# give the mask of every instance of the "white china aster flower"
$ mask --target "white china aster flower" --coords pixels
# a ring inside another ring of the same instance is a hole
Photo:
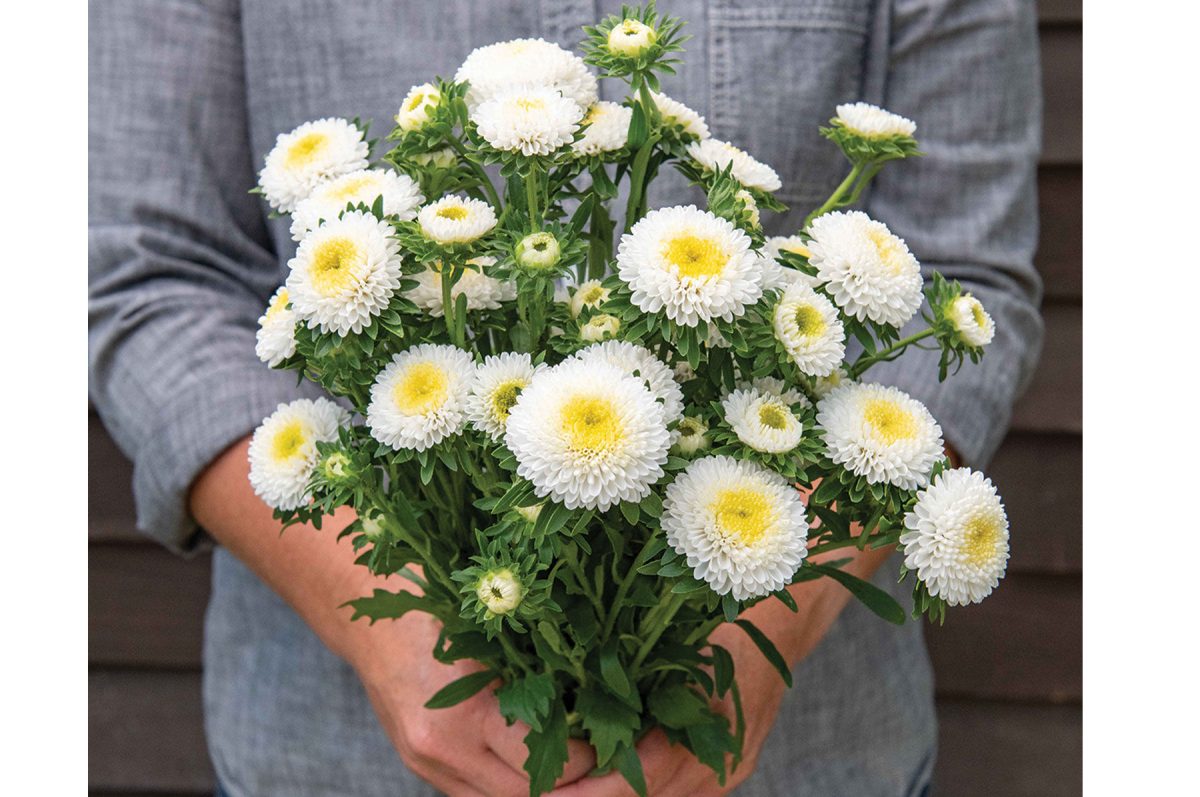
[[[346,120],[338,118],[327,118],[302,124],[290,133],[279,135],[273,148],[266,157],[265,165],[259,175],[259,183],[266,199],[273,209],[289,213],[320,183],[331,178],[366,168],[369,151],[361,130]]]
[[[992,482],[980,473],[965,468],[942,472],[918,497],[916,505],[904,518],[906,530],[898,539],[905,553],[905,567],[914,571],[932,596],[940,597],[952,606],[980,602],[991,593],[1005,573],[1009,552],[1009,530],[1007,517],[1001,500]]]
[[[589,342],[596,342],[615,337],[620,328],[620,320],[615,316],[608,314],[598,314],[593,316],[584,324],[580,328],[580,336],[582,340]]]
[[[683,395],[671,369],[646,347],[625,341],[610,340],[586,347],[573,354],[571,358],[590,363],[601,362],[616,366],[627,374],[641,378],[655,398],[662,402],[665,422],[671,424],[683,415]]]
[[[658,92],[650,91],[651,97],[665,124],[681,127],[685,133],[697,139],[702,140],[709,138],[710,133],[704,118],[686,105]]]
[[[848,130],[864,138],[873,139],[901,136],[911,137],[915,133],[916,125],[913,121],[865,102],[850,103],[836,106],[836,120]]]
[[[923,405],[900,390],[875,384],[845,383],[834,390],[817,404],[817,423],[824,431],[824,437],[830,458],[854,474],[865,477],[872,484],[889,484],[909,490],[926,485],[933,467],[944,455],[941,428]]]
[[[507,615],[519,606],[524,596],[524,590],[521,583],[508,568],[488,572],[482,576],[476,586],[476,594],[479,600],[491,615]]]
[[[318,460],[316,443],[337,440],[339,426],[349,418],[347,412],[329,399],[319,398],[315,400],[301,399],[278,406],[275,412],[268,416],[253,434],[249,447],[250,482],[256,494],[273,509],[292,510],[308,503],[312,499],[307,487]]]
[[[601,280],[591,280],[581,283],[570,295],[568,306],[572,317],[578,317],[584,308],[596,308],[603,304],[608,298],[610,291],[603,287]]]
[[[581,156],[594,156],[618,150],[626,145],[632,116],[632,109],[609,101],[601,101],[594,103],[580,122],[585,126],[582,136],[572,144],[573,152]]]
[[[515,300],[516,288],[512,282],[500,280],[487,274],[488,268],[496,263],[495,258],[485,256],[469,259],[467,264],[476,268],[464,268],[461,276],[451,288],[451,299],[452,307],[460,295],[467,296],[467,311],[490,310],[500,308],[502,302]],[[425,269],[405,277],[416,281],[417,285],[407,291],[405,297],[433,317],[442,317],[444,313],[441,283],[442,275],[440,263],[428,264]]]
[[[275,367],[295,353],[295,333],[296,314],[288,308],[289,296],[286,286],[281,286],[272,297],[265,312],[258,320],[259,327],[257,331],[255,351],[259,359],[271,367]]]
[[[801,372],[809,376],[824,377],[838,368],[842,363],[845,352],[845,332],[835,307],[827,298],[801,282],[794,282],[785,289],[774,309],[773,324],[775,335]]]
[[[734,390],[721,401],[726,421],[742,443],[757,451],[775,454],[784,453],[793,449],[799,444],[803,436],[803,424],[784,400],[777,395],[751,387]]]
[[[689,145],[687,149],[689,156],[709,172],[714,172],[727,168],[732,164],[732,176],[745,187],[773,193],[781,188],[781,180],[773,168],[759,161],[732,144],[713,138],[708,138]]]
[[[635,58],[656,43],[658,37],[655,29],[636,19],[625,19],[620,23],[614,26],[609,33],[607,40],[607,45],[610,52],[616,55]]]
[[[978,299],[969,294],[964,294],[951,301],[946,314],[964,342],[973,347],[980,348],[989,344],[993,340],[995,332],[995,323]]]
[[[384,215],[405,221],[415,218],[417,208],[425,201],[417,184],[410,176],[388,170],[371,169],[352,172],[329,180],[316,187],[310,195],[298,203],[294,212],[290,230],[293,238],[298,241],[321,222],[336,219],[347,206],[361,204],[372,207],[377,198],[382,197]]]
[[[782,252],[791,252],[807,258],[811,256],[811,252],[802,237],[798,235],[790,236],[774,236],[767,239],[763,250],[764,254],[774,259],[779,259]]]
[[[428,152],[418,153],[411,156],[412,161],[420,166],[428,167],[430,166],[441,169],[451,169],[458,163],[458,156],[453,148],[448,146]]]
[[[567,507],[606,510],[621,501],[640,501],[650,493],[651,485],[661,478],[670,442],[662,407],[639,378],[628,375],[614,365],[571,359],[535,375],[511,409],[506,429],[506,443],[517,457],[519,475],[533,483],[537,495],[563,503]]]
[[[467,197],[447,196],[425,206],[418,212],[417,217],[422,233],[428,239],[440,244],[454,244],[472,242],[487,234],[496,226],[497,220],[494,210],[487,202]]]
[[[757,391],[775,396],[781,399],[789,406],[809,407],[811,403],[800,389],[788,386],[784,381],[774,377],[762,377],[753,380],[750,384]],[[737,386],[743,389],[747,386],[743,383]]]
[[[375,379],[367,412],[367,424],[374,438],[396,449],[424,450],[462,431],[467,419],[466,405],[476,367],[470,354],[453,346],[425,343],[394,355],[391,361]]]
[[[521,391],[528,385],[536,371],[542,368],[533,366],[529,353],[506,352],[496,355],[489,355],[477,368],[467,401],[467,415],[472,425],[498,442],[503,440],[509,414]]]
[[[518,86],[535,86],[556,89],[564,96],[583,108],[590,107],[597,99],[598,82],[581,58],[555,44],[539,39],[526,38],[502,42],[478,48],[472,51],[457,71],[455,77],[455,82],[469,82],[470,86],[465,98],[469,108],[473,109],[505,90]]]
[[[844,366],[840,366],[826,376],[817,378],[813,380],[813,394],[818,400],[825,397],[836,388],[841,385],[850,381],[849,376]]]
[[[368,213],[352,211],[311,231],[301,240],[295,256],[289,261],[290,272],[286,282],[293,310],[310,327],[344,336],[351,332],[357,334],[387,307],[401,280],[401,261],[398,242],[393,238],[391,226]]]
[[[664,312],[674,323],[693,327],[716,318],[731,321],[762,296],[762,273],[748,237],[726,220],[692,206],[652,210],[634,225],[630,232],[622,236],[617,253],[619,277],[632,288],[631,302],[646,312]]]
[[[811,288],[815,288],[817,284],[816,278],[789,266],[785,266],[774,258],[763,255],[758,258],[758,263],[762,276],[763,290],[782,290],[793,284],[797,284]]]
[[[694,461],[666,488],[661,523],[671,548],[684,557],[698,579],[704,580],[719,595],[730,593],[739,601],[766,595],[787,586],[805,557],[808,526],[805,507],[798,491],[777,474],[757,464],[724,456],[709,456]]]
[[[480,135],[496,150],[519,152],[527,157],[549,155],[572,141],[585,112],[579,105],[553,88],[521,86],[502,91],[478,106],[470,115]]]
[[[700,417],[684,416],[679,420],[676,430],[672,451],[681,455],[689,457],[709,447],[710,443],[707,435],[708,427]]]
[[[898,327],[910,320],[921,305],[923,284],[919,264],[903,240],[895,235],[883,224],[858,211],[826,213],[814,220],[809,229],[812,239],[809,245],[811,252],[810,263],[817,268],[817,278],[848,316]]]
[[[739,200],[747,214],[750,225],[754,228],[761,228],[761,214],[756,201],[751,193],[744,189],[740,189],[735,194],[735,198]]]
[[[442,98],[441,92],[433,85],[429,83],[424,83],[411,88],[405,97],[395,118],[398,127],[404,132],[413,132],[421,129],[430,121],[431,115],[440,103]]]

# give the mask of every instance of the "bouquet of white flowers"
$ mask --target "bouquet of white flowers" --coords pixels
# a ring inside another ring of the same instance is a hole
[[[721,775],[740,756],[742,716],[728,719],[710,708],[714,696],[740,700],[731,654],[708,638],[722,622],[739,625],[790,684],[789,668],[770,640],[740,614],[755,602],[776,599],[796,609],[789,584],[830,576],[887,621],[903,623],[906,612],[886,593],[816,553],[897,545],[905,554],[901,576],[914,575],[914,614],[942,620],[946,606],[980,601],[999,583],[1008,556],[1008,524],[998,493],[981,473],[948,467],[939,425],[923,405],[897,389],[866,381],[869,369],[915,345],[940,347],[942,379],[991,341],[994,323],[978,301],[935,273],[927,286],[904,240],[851,206],[885,162],[918,154],[913,122],[864,103],[841,106],[823,134],[850,159],[849,176],[793,237],[764,239],[759,212],[782,210],[776,171],[735,146],[711,137],[702,116],[658,91],[684,41],[679,20],[658,15],[651,3],[587,28],[583,59],[542,39],[520,39],[475,49],[453,77],[413,87],[403,101],[383,155],[358,121],[322,118],[279,137],[261,172],[260,191],[275,210],[289,215],[298,247],[287,279],[260,320],[257,354],[273,367],[294,370],[339,398],[283,404],[257,430],[250,445],[251,482],[284,523],[312,522],[347,504],[358,517],[345,531],[371,572],[406,577],[412,588],[353,600],[354,618],[388,619],[416,609],[436,616],[444,630],[432,655],[442,661],[476,659],[484,669],[452,683],[429,700],[430,709],[452,705],[494,684],[503,716],[526,723],[531,795],[548,791],[563,768],[570,736],[589,740],[601,768],[617,768],[640,794],[646,790],[634,744],[655,725]],[[708,207],[647,208],[647,186],[669,164],[704,189]],[[590,66],[631,89],[622,104],[600,101]],[[898,330],[922,310],[926,329],[902,339]],[[608,205],[626,188],[621,234]]]

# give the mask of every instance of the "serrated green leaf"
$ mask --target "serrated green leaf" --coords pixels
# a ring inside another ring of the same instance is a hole
[[[649,711],[660,724],[666,727],[679,729],[704,722],[707,717],[707,706],[703,697],[683,683],[676,683],[661,687],[650,693],[647,702]]]
[[[635,732],[641,726],[638,713],[622,702],[594,688],[584,687],[578,691],[576,710],[580,714],[582,726],[589,731],[589,740],[595,749],[598,766],[605,766],[613,756],[619,746],[633,746]]]
[[[640,759],[634,747],[621,745],[613,757],[613,762],[622,775],[639,797],[647,797],[647,787]]]
[[[524,767],[530,778],[530,797],[538,797],[552,790],[556,781],[561,775],[568,757],[568,730],[565,711],[560,701],[555,700],[541,729],[531,729],[524,739],[529,752]]]
[[[549,715],[552,702],[556,697],[553,675],[548,672],[534,675],[527,675],[504,685],[496,691],[501,713],[508,719],[522,721],[535,730],[541,730],[543,719]]]
[[[429,602],[423,597],[407,591],[393,592],[381,589],[375,589],[372,596],[352,600],[345,603],[343,607],[348,606],[354,609],[351,620],[367,617],[372,625],[379,619],[398,619],[408,612],[414,610],[429,611]]]
[[[431,697],[424,705],[429,709],[447,708],[458,704],[468,699],[484,689],[497,678],[496,673],[490,670],[486,670],[466,675],[446,685]]]

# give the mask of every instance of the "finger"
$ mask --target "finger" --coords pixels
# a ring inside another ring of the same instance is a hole
[[[596,759],[594,748],[589,744],[576,739],[568,739],[568,758],[562,775],[556,782],[556,787],[577,781],[587,775],[595,769]]]
[[[522,722],[517,722],[510,726],[499,712],[497,705],[493,710],[482,713],[480,717],[482,737],[487,748],[515,773],[524,773],[523,767],[528,754],[523,738],[530,731],[529,726]]]

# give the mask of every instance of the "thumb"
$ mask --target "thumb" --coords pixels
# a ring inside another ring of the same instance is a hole
[[[594,750],[591,745],[576,739],[568,739],[568,758],[562,775],[556,782],[555,786],[559,787],[576,781],[586,776],[595,768],[596,760]]]

